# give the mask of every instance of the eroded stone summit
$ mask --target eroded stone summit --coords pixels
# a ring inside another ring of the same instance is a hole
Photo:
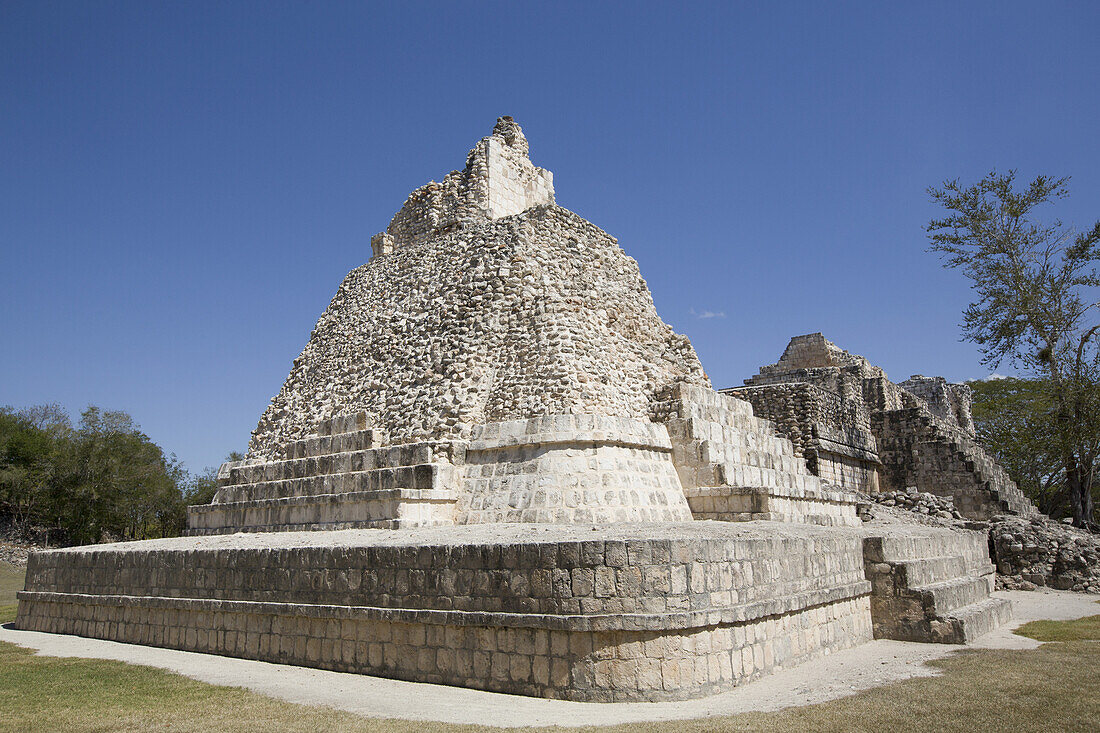
[[[310,435],[319,421],[358,411],[396,442],[466,435],[470,425],[556,414],[593,414],[648,420],[657,389],[677,381],[710,385],[691,343],[661,320],[637,265],[606,232],[553,202],[552,174],[530,163],[527,142],[518,124],[502,116],[491,135],[478,142],[468,156],[466,168],[416,190],[393,219],[371,261],[351,272],[341,285],[252,436],[248,455],[253,458],[282,458],[284,444]]]

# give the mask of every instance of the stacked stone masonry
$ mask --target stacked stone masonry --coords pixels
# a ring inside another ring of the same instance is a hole
[[[714,392],[690,342],[661,321],[638,267],[611,235],[554,203],[553,176],[529,161],[527,140],[513,119],[505,117],[469,153],[465,168],[415,191],[385,230],[371,239],[371,261],[347,275],[254,431],[247,459],[221,466],[214,502],[188,509],[190,537],[43,552],[31,555],[16,624],[24,628],[520,694],[585,701],[678,700],[719,692],[773,671],[880,636],[931,641],[965,641],[1004,617],[1005,607],[988,601],[988,562],[981,564],[974,533],[861,523],[850,488],[865,489],[895,464],[882,465],[874,412],[919,407],[919,398],[887,380],[881,370],[814,335],[793,340],[780,364],[765,368],[751,388],[734,396]],[[966,405],[962,393],[923,384],[956,419]]]
[[[455,224],[422,236],[392,232],[393,251],[377,256],[347,275],[252,435],[249,458],[283,458],[284,446],[310,435],[318,421],[361,412],[394,443],[469,437],[473,426],[545,415],[588,414],[648,420],[656,388],[679,380],[710,386],[691,343],[661,320],[637,265],[606,232],[548,200],[512,214],[506,206],[491,216],[461,211]],[[474,153],[484,145],[507,146],[521,135],[514,123],[503,123]],[[490,186],[491,170],[477,168],[478,185]],[[510,154],[526,160],[526,142]]]
[[[896,489],[913,486],[929,493],[954,497],[957,508],[968,518],[985,521],[1003,512],[1036,517],[1038,512],[1007,474],[984,449],[965,433],[920,407],[876,413],[873,418],[874,430],[879,437],[880,453],[883,464],[883,488]]]
[[[720,390],[724,393],[752,403],[754,414],[776,424],[780,433],[790,438],[796,447],[796,452],[804,458],[811,472],[824,481],[850,491],[873,493],[878,490],[878,479],[881,466],[874,437],[871,433],[869,423],[863,426],[863,412],[857,409],[860,403],[844,400],[836,393],[805,382]]]
[[[810,469],[823,478],[850,489],[868,492],[914,488],[924,492],[954,497],[959,510],[970,519],[983,520],[1003,512],[1032,516],[1037,511],[999,465],[974,440],[970,390],[967,386],[947,383],[943,378],[915,375],[899,385],[890,381],[883,370],[860,356],[841,350],[818,333],[793,338],[778,363],[766,366],[743,387],[722,391],[750,401],[757,413],[774,419],[782,433],[799,443]]]
[[[871,599],[875,637],[909,641],[952,643],[966,643],[992,630],[1010,619],[1012,611],[1010,601],[989,596],[994,589],[994,568],[989,558],[986,532],[915,527],[907,530],[896,528],[890,532],[872,534],[865,539],[864,554],[868,578],[874,587]]]
[[[694,517],[729,521],[768,520],[854,526],[861,523],[856,514],[854,497],[827,486],[809,471],[790,440],[776,433],[773,423],[755,416],[750,403],[704,388],[680,382],[662,391],[655,409],[655,419],[665,425],[672,440],[674,462]]]
[[[550,527],[535,541],[520,527],[481,533],[477,527],[400,531],[357,530],[290,535],[250,535],[158,541],[39,553],[32,556],[16,622],[20,628],[87,636],[515,693],[580,700],[673,700],[713,693],[814,656],[858,644],[872,636],[860,536],[819,529],[701,523],[697,525],[630,525],[581,534]]]
[[[284,452],[290,459],[248,462],[224,468],[214,504],[189,507],[190,535],[248,531],[339,529],[362,527],[392,528],[497,522],[604,523],[628,521],[684,521],[692,518],[672,460],[672,446],[664,426],[647,421],[591,415],[557,415],[473,426],[470,440],[432,441],[391,446],[377,446],[379,431],[365,427],[364,414],[334,420],[355,430],[348,433],[332,433],[331,421],[322,422],[317,436],[293,442]]]

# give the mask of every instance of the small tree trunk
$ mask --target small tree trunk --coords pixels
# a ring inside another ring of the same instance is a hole
[[[1073,524],[1078,527],[1085,527],[1084,518],[1082,514],[1082,485],[1078,462],[1075,455],[1070,454],[1065,457],[1066,471],[1066,480],[1068,499],[1073,511]]]
[[[1073,509],[1073,525],[1082,528],[1088,528],[1092,525],[1093,501],[1091,494],[1091,483],[1084,474],[1081,463],[1073,456],[1066,459],[1066,472],[1068,499]]]
[[[1091,529],[1095,526],[1093,521],[1094,509],[1094,505],[1092,493],[1092,480],[1081,481],[1081,492],[1079,505],[1082,518],[1082,523],[1077,525]]]

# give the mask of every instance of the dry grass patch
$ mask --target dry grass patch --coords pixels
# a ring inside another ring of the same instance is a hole
[[[619,726],[590,730],[657,733],[701,733],[713,731],[960,731],[1095,731],[1100,714],[1100,646],[1094,641],[1077,640],[1045,645],[1032,651],[970,650],[933,663],[943,672],[940,677],[913,679],[826,703],[770,713],[752,713],[739,716]],[[41,657],[14,645],[0,643],[0,731],[201,731],[328,731],[392,733],[461,733],[475,728],[431,723],[367,719],[325,708],[302,706],[269,698],[241,689],[209,685],[156,669],[108,661]],[[1044,633],[1079,639],[1094,634],[1095,618],[1066,622],[1044,622]]]
[[[1050,621],[1044,620],[1028,622],[1014,631],[1017,634],[1045,642],[1100,641],[1100,614],[1068,622],[1064,621]]]
[[[25,570],[14,566],[4,561],[0,561],[0,606],[12,604],[16,602],[16,592],[23,589],[25,580]]]

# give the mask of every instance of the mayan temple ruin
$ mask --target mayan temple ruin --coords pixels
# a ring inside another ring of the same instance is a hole
[[[996,511],[1034,512],[973,441],[966,390],[934,379],[892,384],[881,370],[814,335],[793,340],[778,364],[765,368],[742,389],[714,390],[690,342],[661,320],[637,265],[608,233],[555,203],[552,173],[533,165],[520,125],[505,116],[468,154],[464,168],[414,191],[383,232],[370,239],[371,258],[345,277],[254,431],[246,460],[221,466],[214,502],[190,508],[188,537],[42,551],[31,556],[15,623],[22,628],[533,696],[597,702],[678,700],[713,694],[809,659],[879,638],[958,643],[975,638],[1010,618],[1009,602],[991,597],[994,576],[986,533],[883,513],[866,522],[863,495],[896,485],[952,495],[975,520]]]
[[[862,357],[843,350],[817,333],[792,338],[778,363],[762,367],[758,375],[745,381],[746,386],[721,391],[752,403],[755,415],[772,420],[784,436],[791,440],[814,474],[848,490],[873,492],[914,487],[921,491],[951,497],[964,516],[981,521],[1005,512],[1030,517],[1038,512],[997,463],[975,440],[969,386],[948,383],[943,378],[915,375],[900,384],[891,382],[883,370]]]

